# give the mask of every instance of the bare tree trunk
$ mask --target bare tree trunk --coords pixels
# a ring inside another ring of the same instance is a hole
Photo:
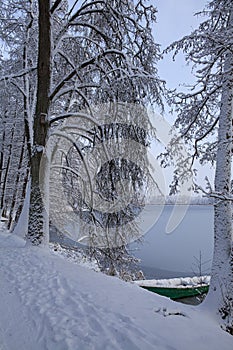
[[[14,139],[15,129],[15,121],[12,127],[9,148],[9,154],[6,163],[5,171],[4,176],[2,181],[3,183],[1,196],[0,203],[0,207],[2,210],[2,215],[5,216],[7,215],[7,204],[5,200],[7,183],[8,182],[8,178],[12,156],[12,151]]]
[[[50,0],[38,0],[39,8],[39,40],[38,63],[38,78],[37,95],[36,110],[33,129],[33,150],[31,160],[31,189],[29,215],[29,224],[27,238],[33,245],[39,245],[48,241],[48,212],[46,212],[45,207],[41,193],[40,184],[40,165],[47,137],[48,125],[46,120],[49,110],[49,102],[50,76],[51,72],[50,67],[51,52],[50,19]],[[44,175],[43,182],[46,182],[46,178]]]
[[[233,331],[233,266],[232,243],[232,205],[231,201],[216,199],[214,206],[214,251],[212,269],[212,273],[210,289],[206,302],[211,303],[214,308],[220,311],[221,316],[225,319],[227,329]],[[231,197],[231,172],[232,150],[232,143],[233,95],[233,53],[229,50],[226,54],[225,58],[224,73],[220,114],[219,119],[218,144],[215,179],[215,192]],[[233,28],[233,12],[232,10],[228,25]]]
[[[26,173],[23,182],[22,188],[22,192],[20,198],[22,199],[19,204],[16,211],[14,219],[14,222],[12,226],[11,225],[11,230],[13,231],[18,221],[23,209],[24,203],[25,198],[26,200],[27,187],[29,180],[29,167],[26,171]]]
[[[20,155],[16,177],[15,183],[11,205],[9,212],[9,217],[7,225],[7,229],[10,230],[12,226],[12,224],[14,220],[14,216],[17,200],[19,183],[20,181],[20,172],[22,168],[23,159],[25,154],[25,140],[26,138],[24,137],[21,149]],[[22,199],[23,201],[23,198]]]
[[[1,145],[0,156],[0,197],[2,200],[3,192],[3,187],[2,189],[3,183],[3,179],[4,165],[4,161],[5,143],[5,135],[6,137],[5,130],[5,124],[3,121],[3,128]],[[2,201],[1,199],[0,210],[0,216],[2,215],[2,211],[3,209],[2,205]]]

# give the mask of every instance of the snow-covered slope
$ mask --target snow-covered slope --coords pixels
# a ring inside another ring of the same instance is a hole
[[[123,282],[116,278],[110,277],[78,265],[43,249],[24,246],[24,242],[21,238],[2,232],[0,236],[0,253],[1,257],[0,272],[0,350],[117,350],[210,350],[233,350],[233,337],[222,331],[214,318],[200,308],[176,303],[142,289],[136,285]]]

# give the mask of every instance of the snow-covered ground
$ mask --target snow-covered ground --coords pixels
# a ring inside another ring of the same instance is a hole
[[[44,249],[26,246],[23,240],[15,235],[11,235],[1,231],[0,236],[0,253],[1,257],[0,272],[0,350],[132,350],[233,350],[233,337],[221,330],[215,318],[201,307],[178,304],[164,297],[160,297],[141,288],[134,284],[124,282],[79,265],[75,259],[67,259]]]

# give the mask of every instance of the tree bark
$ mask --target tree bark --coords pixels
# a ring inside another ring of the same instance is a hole
[[[8,220],[7,227],[8,230],[12,230],[11,229],[14,219],[14,214],[16,211],[16,206],[18,194],[18,190],[20,181],[20,173],[22,169],[23,160],[25,153],[25,135],[22,143],[20,155],[17,171],[16,174],[16,179],[15,181],[13,194],[10,207]],[[24,199],[25,198],[21,199],[24,200]]]
[[[41,191],[41,184],[44,185],[46,181],[46,174],[42,172],[42,177],[40,180],[40,168],[43,152],[47,139],[48,125],[47,118],[49,111],[49,95],[51,75],[51,69],[50,65],[51,55],[51,37],[50,14],[50,0],[38,0],[39,8],[39,38],[38,57],[37,90],[37,96],[36,109],[33,127],[33,147],[31,159],[31,189],[29,215],[29,224],[27,238],[33,245],[46,244],[48,240],[48,208],[46,210]]]
[[[2,181],[4,169],[4,164],[5,146],[5,135],[6,137],[5,128],[5,122],[3,122],[3,126],[2,139],[1,143],[0,160],[0,199],[1,197],[0,204],[0,216],[2,216],[2,212],[3,208],[2,206],[3,186],[3,181]]]
[[[6,163],[4,176],[2,180],[3,184],[2,186],[2,190],[0,202],[0,207],[2,211],[2,215],[5,216],[7,215],[7,204],[5,199],[6,195],[6,190],[8,181],[8,177],[10,170],[10,166],[12,158],[12,151],[14,139],[15,132],[16,125],[15,127],[16,122],[14,122],[12,128],[10,138],[9,149],[8,153],[9,151],[8,157]]]
[[[214,308],[220,311],[222,318],[225,319],[227,329],[230,331],[230,327],[233,331],[233,266],[232,243],[232,201],[222,200],[216,199],[214,206],[214,249],[210,290],[206,300],[207,303],[214,304]],[[215,192],[231,197],[231,170],[232,154],[233,102],[233,53],[229,50],[225,54],[224,74],[222,88],[222,95],[219,120],[217,157],[216,161],[215,184]],[[233,5],[228,24],[229,29],[233,27]]]

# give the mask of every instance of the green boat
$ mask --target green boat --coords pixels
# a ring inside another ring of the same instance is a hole
[[[165,287],[157,287],[143,286],[139,286],[141,287],[157,294],[168,297],[172,299],[178,299],[188,297],[192,297],[204,294],[208,292],[209,286],[207,285],[202,285],[204,286],[190,287],[183,288]]]
[[[158,280],[146,280],[136,281],[134,282],[142,288],[147,290],[172,299],[178,299],[192,297],[205,294],[208,292],[209,288],[210,276],[205,276],[203,277],[190,277],[170,279]]]

